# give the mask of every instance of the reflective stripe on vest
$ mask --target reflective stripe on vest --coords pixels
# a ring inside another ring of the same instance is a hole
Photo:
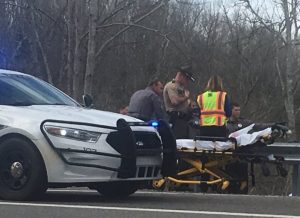
[[[200,95],[199,94],[197,101],[201,109],[200,124],[202,126],[221,126],[225,125],[226,117],[224,107],[226,92],[214,92],[208,91],[204,93]]]

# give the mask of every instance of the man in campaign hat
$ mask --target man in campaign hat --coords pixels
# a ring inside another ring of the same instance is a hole
[[[182,73],[185,74],[185,75],[190,81],[195,82],[195,79],[192,74],[192,66],[190,65],[184,65],[180,67],[177,67],[177,71]]]
[[[166,84],[163,92],[164,102],[166,110],[170,117],[170,121],[169,121],[172,125],[173,130],[176,138],[188,138],[189,134],[188,129],[188,122],[191,117],[191,106],[190,93],[188,87],[189,81],[195,82],[195,79],[192,74],[192,65],[184,65],[176,68],[176,75],[174,79]]]

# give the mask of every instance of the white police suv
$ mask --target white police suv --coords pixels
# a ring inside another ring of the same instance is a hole
[[[142,122],[134,118],[110,112],[95,110],[82,106],[64,93],[47,83],[35,77],[14,71],[0,70],[0,198],[12,200],[26,200],[40,196],[50,187],[86,186],[96,190],[103,195],[108,197],[125,196],[132,194],[145,183],[154,179],[174,173],[176,161],[175,155],[176,143],[167,123],[162,121],[150,124]]]

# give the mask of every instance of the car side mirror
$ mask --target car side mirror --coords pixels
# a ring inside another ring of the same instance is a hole
[[[88,94],[86,94],[82,96],[83,98],[84,107],[91,108],[93,105],[93,101],[92,97]]]

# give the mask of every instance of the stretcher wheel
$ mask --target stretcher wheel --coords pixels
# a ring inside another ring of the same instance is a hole
[[[164,179],[160,179],[156,180],[153,180],[152,184],[153,188],[157,189],[162,190],[165,188],[166,184],[166,180]]]
[[[218,193],[223,194],[227,194],[229,193],[228,189],[231,184],[231,182],[230,182],[226,180],[226,181],[216,184],[212,186],[212,190]]]
[[[232,181],[227,189],[227,193],[230,194],[247,194],[248,192],[248,181]]]
[[[230,182],[228,181],[224,181],[222,184],[221,188],[222,190],[226,190],[230,185]]]
[[[229,164],[225,167],[226,171],[226,173],[233,179],[230,179],[230,184],[228,188],[227,189],[227,193],[236,194],[247,194],[248,192],[248,164],[246,163],[240,162],[236,162],[234,163]]]

